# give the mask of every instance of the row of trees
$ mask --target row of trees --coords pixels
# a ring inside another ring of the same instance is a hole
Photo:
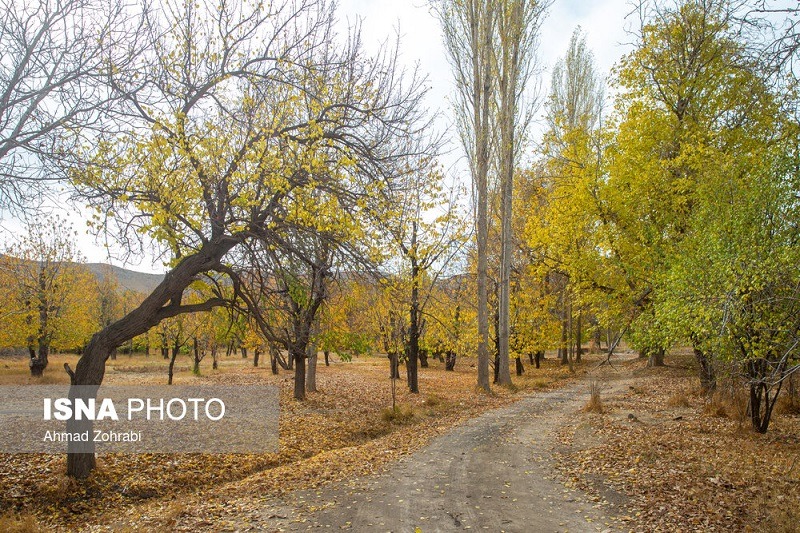
[[[742,377],[749,387],[753,428],[766,432],[773,406],[784,381],[798,368],[798,243],[798,138],[797,102],[793,70],[769,51],[781,48],[787,60],[786,35],[753,31],[769,20],[753,19],[758,11],[736,2],[710,0],[673,3],[643,3],[638,12],[641,23],[633,51],[623,58],[613,72],[614,109],[604,118],[602,87],[582,35],[574,34],[568,53],[555,69],[541,161],[520,179],[533,183],[527,203],[535,207],[526,220],[523,241],[533,284],[556,272],[565,279],[564,296],[580,318],[583,311],[627,333],[628,341],[659,366],[667,349],[688,343],[695,352],[703,388],[713,390],[721,369]]]
[[[735,361],[749,379],[754,427],[765,432],[781,381],[796,367],[796,172],[797,139],[793,71],[785,66],[797,50],[793,27],[778,29],[745,5],[721,0],[642,4],[635,48],[615,69],[615,110],[604,118],[602,85],[580,34],[575,35],[565,59],[556,66],[547,111],[548,130],[534,166],[519,168],[535,103],[536,37],[549,3],[522,0],[436,1],[456,79],[458,128],[468,158],[475,192],[475,254],[461,254],[468,232],[457,212],[457,187],[445,187],[435,161],[440,142],[423,107],[424,79],[399,67],[395,50],[386,47],[375,56],[364,54],[357,27],[344,37],[335,32],[335,3],[324,0],[292,0],[261,3],[174,2],[137,6],[70,0],[36,7],[6,5],[0,36],[9,56],[2,66],[2,199],[4,207],[24,210],[31,190],[53,175],[96,211],[95,224],[133,253],[152,241],[161,251],[170,268],[162,282],[116,320],[107,320],[89,340],[71,377],[73,385],[101,385],[107,360],[123,343],[189,317],[229,316],[229,325],[241,320],[272,354],[287,353],[295,371],[295,397],[302,400],[308,390],[306,360],[317,356],[313,345],[356,352],[372,341],[406,364],[409,389],[417,392],[417,361],[424,361],[425,345],[451,358],[474,344],[478,357],[478,386],[489,389],[491,305],[495,312],[495,382],[510,384],[509,360],[557,346],[568,364],[570,350],[580,357],[582,331],[617,330],[658,363],[666,348],[690,341],[710,388],[720,361]],[[69,454],[68,473],[83,478],[95,467],[93,454]],[[360,294],[378,303],[375,321],[350,297]],[[359,282],[356,271],[383,281]]]

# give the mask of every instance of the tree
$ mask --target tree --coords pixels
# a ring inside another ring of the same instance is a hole
[[[489,391],[489,326],[487,281],[488,277],[488,181],[490,160],[492,156],[490,123],[495,83],[492,56],[498,7],[494,0],[439,0],[433,4],[444,31],[445,46],[456,82],[457,92],[454,104],[460,138],[467,156],[474,189],[476,214],[475,229],[477,253],[477,275],[478,386],[485,391]]]
[[[437,169],[408,176],[401,190],[392,199],[396,216],[388,215],[385,221],[391,245],[399,250],[400,272],[388,278],[388,282],[393,284],[396,297],[407,306],[409,318],[404,352],[409,390],[413,393],[418,393],[418,360],[426,366],[427,362],[423,357],[420,344],[425,322],[426,306],[431,296],[433,288],[449,265],[452,258],[461,249],[465,234],[465,229],[457,214],[458,189],[454,186],[449,191],[442,186],[443,177]]]
[[[5,345],[25,346],[30,356],[31,376],[41,376],[48,365],[49,352],[54,347],[75,349],[81,346],[96,329],[91,312],[96,303],[97,293],[93,276],[80,263],[82,259],[75,248],[75,234],[57,217],[49,223],[33,222],[28,225],[27,232],[15,243],[7,247],[0,259],[0,267],[4,296],[4,311],[0,323]]]
[[[58,166],[50,164],[59,159],[62,152],[75,147],[84,138],[105,127],[101,117],[114,98],[104,87],[103,81],[111,65],[124,70],[134,54],[138,24],[130,9],[121,2],[101,2],[90,0],[74,0],[23,2],[15,0],[4,0],[0,5],[0,47],[3,51],[3,60],[0,66],[0,207],[24,211],[31,209],[28,199],[53,181],[64,178]]]
[[[579,27],[572,35],[566,55],[557,62],[553,71],[551,90],[546,106],[547,129],[542,144],[542,161],[525,176],[531,198],[527,205],[536,205],[525,229],[529,257],[538,264],[531,266],[538,279],[534,282],[544,289],[543,294],[556,298],[543,300],[558,316],[562,339],[557,345],[562,364],[570,364],[573,308],[577,308],[579,318],[584,308],[595,301],[600,287],[607,289],[615,285],[605,275],[607,259],[599,252],[605,245],[597,228],[602,227],[603,215],[598,195],[604,181],[603,154],[603,139],[600,133],[601,112],[603,100],[602,83]],[[580,358],[580,323],[575,334],[575,350]]]
[[[143,233],[161,243],[174,257],[163,282],[133,311],[92,337],[72,376],[73,385],[99,384],[103,378],[106,358],[113,348],[170,317],[226,305],[229,300],[220,292],[200,303],[183,303],[184,291],[200,274],[213,273],[236,280],[237,275],[224,258],[234,249],[252,240],[281,246],[284,236],[305,222],[313,191],[322,191],[333,201],[356,210],[404,171],[406,154],[424,152],[426,147],[417,145],[418,133],[426,124],[419,102],[423,92],[419,80],[403,81],[388,50],[376,59],[365,58],[355,35],[342,47],[333,36],[333,6],[321,0],[270,5],[268,9],[229,3],[214,5],[177,3],[145,18],[146,52],[122,75],[110,78],[115,91],[126,96],[123,114],[131,128],[83,155],[71,178],[79,195],[91,201],[100,214],[120,226],[119,237],[131,247]],[[94,468],[93,454],[69,454],[68,473],[83,478]]]
[[[497,86],[499,137],[498,147],[501,209],[501,249],[498,305],[498,335],[497,382],[502,385],[510,385],[509,358],[511,269],[515,247],[512,226],[513,186],[517,159],[525,140],[527,127],[532,117],[535,106],[535,98],[525,103],[523,99],[529,82],[536,70],[536,52],[538,45],[538,33],[550,2],[533,0],[504,0],[499,3],[497,19],[497,40],[494,50],[494,63],[497,73]]]

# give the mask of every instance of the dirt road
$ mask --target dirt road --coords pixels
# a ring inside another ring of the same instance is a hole
[[[336,485],[319,492],[300,492],[281,510],[270,509],[271,526],[282,531],[300,531],[319,528],[371,532],[447,532],[451,531],[560,532],[615,531],[610,515],[614,513],[613,507],[593,502],[585,493],[566,487],[560,480],[554,464],[554,451],[559,447],[555,432],[566,419],[573,419],[588,399],[588,382],[580,381],[564,389],[531,395],[511,406],[488,412],[436,439],[413,455],[405,458],[379,476]]]

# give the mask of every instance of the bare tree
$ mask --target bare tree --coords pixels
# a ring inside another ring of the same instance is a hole
[[[28,2],[13,0],[1,0],[0,5],[0,48],[2,55],[0,66],[0,207],[25,211],[27,201],[51,182],[64,178],[60,167],[53,164],[63,152],[73,149],[96,129],[102,127],[105,108],[115,99],[104,83],[107,76],[114,69],[125,69],[132,57],[136,41],[135,34],[139,26],[131,9],[116,1],[80,0],[43,0]]]

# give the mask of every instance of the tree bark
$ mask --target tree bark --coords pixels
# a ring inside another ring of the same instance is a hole
[[[517,356],[515,360],[516,368],[516,375],[519,376],[523,375],[524,371],[523,362],[522,364],[521,357]]]
[[[299,401],[304,401],[306,397],[306,387],[305,378],[306,374],[305,361],[306,358],[305,347],[295,346],[289,359],[294,359],[295,367],[294,392],[294,398]]]
[[[317,347],[315,342],[311,342],[308,347],[306,381],[306,392],[317,392],[316,379],[316,375],[318,356]]]

